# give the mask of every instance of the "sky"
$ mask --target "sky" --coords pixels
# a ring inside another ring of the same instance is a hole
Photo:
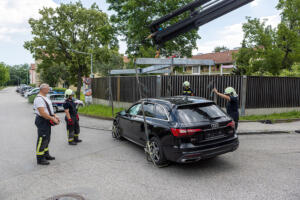
[[[61,3],[66,3],[71,0],[0,0],[0,61],[10,65],[29,63],[34,63],[34,60],[28,50],[25,50],[23,46],[24,42],[32,39],[31,30],[27,20],[30,18],[39,18],[38,10],[44,7],[57,7]],[[217,19],[201,27],[198,32],[201,37],[197,42],[198,49],[193,50],[193,54],[212,52],[216,46],[225,46],[231,49],[239,47],[243,37],[242,24],[246,22],[246,16],[254,17],[262,19],[268,19],[267,23],[275,27],[280,21],[279,11],[275,9],[278,0],[256,0],[251,3],[220,18]],[[105,0],[80,0],[88,8],[92,3],[96,2],[101,9],[110,15],[113,13],[108,10],[108,5]],[[120,53],[125,53],[127,44],[120,40]]]

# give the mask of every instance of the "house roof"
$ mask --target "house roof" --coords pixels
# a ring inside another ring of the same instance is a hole
[[[237,53],[239,51],[237,50],[231,50],[227,51],[214,53],[202,54],[193,56],[192,59],[206,59],[215,60],[213,61],[217,64],[232,64],[234,62],[233,59],[233,53]]]

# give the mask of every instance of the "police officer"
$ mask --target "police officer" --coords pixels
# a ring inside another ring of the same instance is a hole
[[[225,90],[224,94],[218,92],[216,88],[214,88],[214,92],[219,96],[224,99],[228,101],[226,108],[228,115],[234,120],[235,124],[235,128],[237,129],[238,127],[239,115],[238,108],[239,103],[238,96],[234,88],[230,87],[227,87]]]
[[[38,136],[36,150],[37,164],[43,165],[47,165],[51,164],[46,160],[53,160],[56,158],[49,155],[49,145],[51,134],[51,125],[55,125],[59,124],[59,118],[54,114],[53,107],[51,101],[45,96],[48,94],[49,90],[49,85],[47,84],[41,84],[40,87],[40,91],[34,101],[34,108],[36,116],[35,123],[37,127],[38,131]]]
[[[83,141],[79,139],[80,128],[79,125],[79,117],[77,113],[76,105],[73,99],[73,95],[74,95],[73,91],[71,89],[67,89],[65,92],[65,97],[66,99],[64,105],[63,105],[66,116],[65,117],[66,122],[67,126],[68,140],[69,145],[78,145],[76,144]]]
[[[191,88],[190,87],[190,83],[187,81],[186,80],[183,84],[183,95],[188,96],[194,96],[194,94]]]

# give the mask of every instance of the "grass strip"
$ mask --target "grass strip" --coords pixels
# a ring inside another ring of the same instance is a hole
[[[94,104],[92,105],[81,107],[79,109],[79,113],[93,116],[100,117],[112,117],[112,108],[109,106]],[[114,108],[114,116],[119,112],[126,109],[122,108]]]
[[[244,116],[240,117],[240,120],[259,121],[260,120],[269,120],[273,121],[283,119],[295,119],[300,118],[300,112],[298,111],[292,111],[290,112],[279,113],[275,113],[268,115],[256,115]]]

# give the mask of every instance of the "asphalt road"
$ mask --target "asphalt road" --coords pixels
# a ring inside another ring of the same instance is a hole
[[[240,136],[240,148],[235,152],[224,155],[217,158],[193,164],[173,164],[166,168],[158,169],[146,161],[142,149],[126,141],[122,142],[113,140],[109,132],[100,129],[110,129],[110,122],[81,117],[83,143],[76,146],[67,146],[67,138],[64,124],[58,126],[53,129],[50,147],[50,153],[57,158],[48,166],[37,166],[35,161],[36,129],[34,125],[34,117],[32,106],[15,92],[13,87],[0,91],[0,200],[44,200],[55,195],[69,193],[77,193],[89,200],[114,199],[142,200],[157,199],[171,200],[176,199],[184,200],[188,199],[195,200],[255,200],[300,200],[300,134],[254,135],[248,135]]]

